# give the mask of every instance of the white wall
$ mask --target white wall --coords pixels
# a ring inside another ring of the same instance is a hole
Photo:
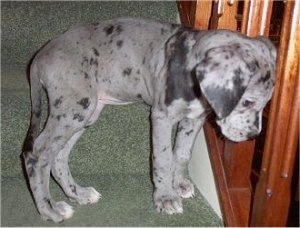
[[[201,130],[196,138],[189,167],[189,173],[192,180],[201,193],[206,199],[217,214],[221,219],[222,217],[220,209],[220,206],[217,193],[213,174],[209,157],[208,152],[207,146],[203,130],[202,128]]]

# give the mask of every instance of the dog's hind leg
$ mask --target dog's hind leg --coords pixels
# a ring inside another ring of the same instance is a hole
[[[65,146],[70,137],[76,131],[67,130],[69,131],[64,132],[64,136],[61,136],[61,128],[55,120],[50,118],[47,123],[44,129],[34,142],[33,148],[31,152],[27,152],[24,157],[25,165],[28,176],[31,189],[37,208],[43,219],[49,219],[58,222],[69,218],[73,215],[73,211],[71,206],[64,202],[56,202],[52,199],[49,188],[50,173],[51,165],[58,152]]]
[[[70,170],[68,165],[69,155],[73,146],[82,134],[84,132],[84,128],[82,130],[74,134],[70,140],[69,140],[65,146],[59,153],[54,160],[51,168],[51,172],[56,181],[58,182],[68,197],[75,200],[80,204],[95,203],[102,197],[94,188],[90,187],[84,188],[77,184],[73,178]]]
[[[30,185],[37,208],[43,219],[49,219],[58,222],[70,218],[73,214],[72,207],[63,201],[59,202],[55,202],[52,198],[49,189],[50,172],[57,159],[58,154],[63,157],[66,163],[71,148],[82,133],[85,127],[91,125],[96,118],[97,105],[96,97],[90,97],[86,94],[77,94],[77,96],[69,97],[62,99],[52,99],[53,95],[48,98],[50,99],[49,103],[54,105],[50,107],[50,112],[44,129],[34,141],[32,150],[29,151],[24,154],[24,161],[29,180]],[[62,172],[65,176],[69,171],[69,167],[63,164],[59,166]],[[63,102],[69,105],[62,105]],[[97,194],[94,192],[94,199]]]
[[[70,199],[74,199],[76,201],[80,204],[96,203],[101,197],[101,194],[96,191],[93,187],[82,187],[75,182],[71,174],[68,164],[69,159],[69,155],[73,146],[83,133],[85,129],[82,129],[74,134],[70,140],[69,140],[65,146],[58,154],[54,160],[51,168],[51,172],[53,176],[63,189],[65,193]],[[100,113],[104,105],[98,104],[96,110],[91,117],[89,123],[92,124],[97,120]]]

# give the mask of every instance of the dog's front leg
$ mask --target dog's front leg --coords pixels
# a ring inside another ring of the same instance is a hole
[[[172,151],[171,138],[172,128],[175,122],[168,118],[166,114],[162,111],[153,109],[151,117],[153,130],[152,134],[153,140],[153,152],[152,159],[153,171],[154,193],[154,202],[157,212],[164,212],[168,214],[182,213],[183,212],[181,199],[177,191],[173,187],[173,173],[174,169],[173,164],[173,155]]]
[[[191,157],[191,152],[194,142],[196,136],[199,130],[203,125],[205,117],[194,119],[185,118],[181,120],[178,126],[177,131],[176,140],[174,148],[173,165],[174,167],[173,186],[177,191],[179,195],[183,198],[188,198],[194,196],[194,187],[190,180],[186,176],[186,169]]]

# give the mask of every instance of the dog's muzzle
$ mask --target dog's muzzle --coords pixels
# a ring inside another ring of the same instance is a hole
[[[236,142],[246,141],[247,140],[252,139],[259,135],[261,130],[260,127],[255,125],[251,126],[247,126],[243,127],[244,126],[239,126],[238,124],[234,125],[230,124],[225,120],[227,119],[224,119],[216,121],[220,128],[223,135],[230,140]]]

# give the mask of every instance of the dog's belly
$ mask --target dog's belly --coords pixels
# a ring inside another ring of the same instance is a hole
[[[99,73],[103,75],[99,77],[97,85],[97,90],[98,100],[104,104],[127,104],[139,101],[143,101],[150,105],[153,103],[153,90],[154,90],[152,81],[151,76],[147,71],[143,75],[132,72],[130,77],[128,76],[124,77],[123,72],[123,67],[119,66],[111,70],[107,69],[107,70]]]

